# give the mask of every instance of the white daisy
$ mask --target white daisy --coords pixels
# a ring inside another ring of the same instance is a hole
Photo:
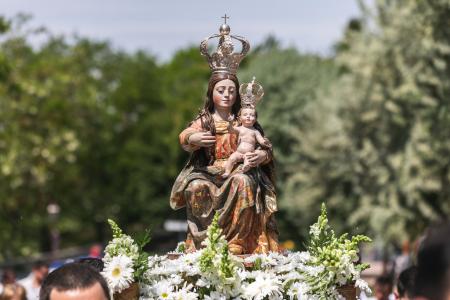
[[[110,288],[114,292],[119,292],[129,287],[133,280],[133,274],[134,272],[132,259],[126,256],[120,255],[118,256],[112,257],[110,261],[106,263],[102,274],[105,278]]]
[[[207,300],[226,300],[227,298],[227,296],[216,291],[212,291],[209,295],[205,295],[204,299]]]
[[[184,289],[180,289],[180,290],[174,293],[173,295],[173,299],[176,300],[196,300],[198,299],[198,295],[196,292],[192,292]]]
[[[266,273],[260,272],[259,275],[255,279],[255,281],[246,286],[245,291],[245,297],[248,299],[261,300],[266,297],[269,299],[282,299],[281,282],[279,278],[275,275],[270,273]]]
[[[158,298],[159,299],[163,300],[166,299],[170,299],[170,296],[174,289],[170,282],[164,280],[159,282],[155,285],[156,294]]]
[[[302,282],[296,282],[292,284],[287,292],[287,294],[291,300],[296,299],[308,299],[308,292],[309,288],[307,284]]]

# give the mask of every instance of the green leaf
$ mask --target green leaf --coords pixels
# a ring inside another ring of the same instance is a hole
[[[123,234],[122,230],[120,228],[112,219],[109,219],[107,220],[112,230],[114,239],[115,238],[118,238],[122,236]]]

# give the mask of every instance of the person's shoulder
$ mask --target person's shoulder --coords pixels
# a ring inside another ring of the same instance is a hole
[[[199,116],[197,117],[191,122],[189,127],[192,127],[201,128],[203,123],[207,122],[206,121],[204,116]]]
[[[31,274],[29,275],[28,276],[21,279],[17,281],[20,285],[25,286],[23,287],[30,285],[32,283],[32,279]]]
[[[197,117],[188,124],[188,126],[183,130],[191,130],[193,129],[199,131],[197,130],[202,130],[202,122],[201,117]]]

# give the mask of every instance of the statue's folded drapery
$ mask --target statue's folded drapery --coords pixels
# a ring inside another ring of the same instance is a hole
[[[240,171],[241,165],[237,167],[227,179],[222,179],[223,165],[228,157],[237,149],[237,135],[228,132],[228,122],[215,121],[215,133],[216,141],[214,149],[196,147],[188,144],[188,139],[191,134],[202,130],[200,119],[196,120],[180,134],[180,142],[184,149],[192,153],[190,160],[178,176],[172,190],[170,202],[172,208],[177,209],[187,206],[188,234],[186,242],[188,250],[199,249],[206,234],[207,227],[211,222],[215,212],[219,212],[219,224],[229,244],[230,251],[236,254],[259,253],[266,253],[270,251],[278,251],[278,234],[273,213],[277,211],[276,196],[270,172],[265,166],[261,166],[253,168],[244,174]],[[272,156],[269,152],[265,164],[270,164]]]

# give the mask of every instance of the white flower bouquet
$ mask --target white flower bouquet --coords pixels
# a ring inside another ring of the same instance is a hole
[[[112,293],[119,293],[130,287],[132,283],[137,283],[141,282],[148,268],[148,254],[143,251],[143,247],[150,241],[150,232],[147,230],[143,236],[137,241],[136,241],[128,235],[124,234],[117,224],[112,220],[108,219],[108,223],[110,224],[113,234],[113,238],[108,244],[105,249],[105,256],[103,257],[104,267],[102,274],[105,278]]]
[[[257,300],[270,299],[340,299],[344,298],[339,294],[339,287],[346,284],[355,285],[366,292],[370,293],[368,286],[360,277],[360,271],[368,266],[363,264],[357,265],[359,243],[371,240],[364,236],[356,236],[349,240],[344,235],[337,238],[328,224],[325,206],[323,204],[322,213],[317,222],[311,226],[310,235],[310,242],[305,252],[257,254],[251,255],[244,258],[234,256],[228,252],[228,245],[221,233],[216,216],[208,230],[207,238],[204,242],[205,248],[197,252],[182,254],[171,260],[166,256],[152,256],[148,258],[148,268],[143,279],[141,288],[145,299],[253,299]]]

